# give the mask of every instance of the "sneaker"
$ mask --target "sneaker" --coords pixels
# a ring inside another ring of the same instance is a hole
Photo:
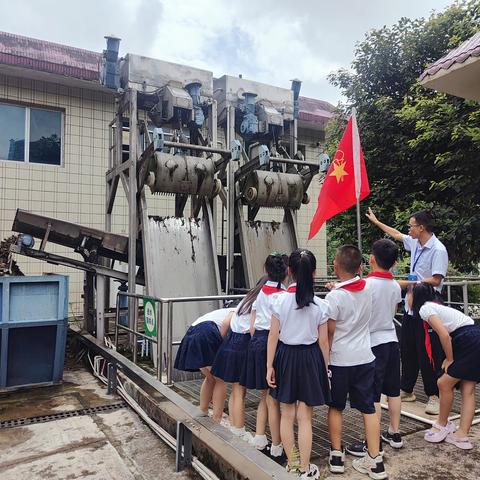
[[[425,413],[429,414],[430,415],[438,415],[439,413],[439,409],[440,405],[439,402],[439,398],[436,396],[430,396],[428,400],[427,404],[425,408]]]
[[[351,444],[346,447],[347,454],[348,453],[357,457],[362,457],[366,456],[368,452],[368,448],[366,440]],[[382,441],[380,438],[380,442],[379,455],[383,457],[384,453]]]
[[[440,426],[437,422],[433,424],[432,428],[426,431],[424,438],[427,441],[431,443],[439,443],[445,440],[447,436],[451,433],[455,432],[456,428],[455,424],[449,420],[445,426]]]
[[[330,449],[329,456],[329,468],[330,472],[335,473],[344,473],[345,469],[345,451],[333,450]]]
[[[308,470],[305,472],[299,472],[299,478],[302,479],[312,479],[316,480],[320,478],[320,473],[318,467],[314,464],[309,464]]]
[[[300,474],[300,453],[297,447],[295,446],[294,445],[291,457],[292,458],[291,463],[287,463],[286,468],[287,473]]]
[[[392,448],[399,449],[403,447],[403,441],[401,436],[400,433],[390,433],[387,429],[381,436],[383,441],[387,442]]]
[[[278,445],[272,445],[272,443],[269,447],[269,455],[271,459],[280,465],[284,466],[287,462],[287,457],[283,448],[282,444]]]
[[[354,469],[361,473],[366,474],[371,478],[375,480],[380,480],[388,478],[382,457],[380,455],[375,458],[370,457],[370,454],[363,457],[353,460],[352,465]]]
[[[416,396],[413,392],[409,393],[407,392],[401,391],[400,397],[402,402],[415,402],[416,400]]]

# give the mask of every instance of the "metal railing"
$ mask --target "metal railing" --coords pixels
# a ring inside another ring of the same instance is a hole
[[[116,349],[118,346],[118,336],[119,330],[124,330],[133,336],[133,363],[137,365],[137,349],[138,351],[137,339],[140,338],[151,342],[157,346],[156,359],[156,376],[159,381],[163,381],[162,372],[166,371],[166,385],[172,384],[173,368],[173,346],[180,344],[180,341],[173,341],[173,321],[174,305],[177,303],[185,303],[242,299],[246,295],[225,295],[160,298],[143,295],[124,292],[118,292],[116,306],[114,344]],[[143,303],[144,298],[154,302],[156,313],[156,338],[139,331],[138,326],[140,299]],[[120,307],[120,296],[122,296],[133,299],[135,316],[133,324],[133,329],[119,323],[120,315],[128,315],[128,307]],[[166,352],[165,353],[165,362],[163,356],[163,335],[164,329],[166,334],[165,343]],[[164,306],[166,309],[166,317],[164,314]]]

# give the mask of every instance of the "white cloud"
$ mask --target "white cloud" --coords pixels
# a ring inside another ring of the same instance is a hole
[[[246,77],[280,86],[289,87],[289,80],[296,77],[303,81],[302,94],[334,102],[341,98],[338,90],[327,83],[327,74],[341,67],[348,67],[353,58],[355,43],[362,40],[367,30],[395,23],[402,16],[414,18],[428,15],[432,8],[442,9],[451,2],[447,0],[407,0],[399,1],[373,0],[364,3],[357,0],[338,0],[334,2],[321,0],[229,0],[85,0],[76,3],[53,0],[25,0],[14,3],[0,0],[2,15],[0,29],[11,32],[98,51],[104,48],[104,34],[114,34],[122,38],[121,53],[131,52],[206,69],[218,76],[225,74],[237,75],[241,73]]]

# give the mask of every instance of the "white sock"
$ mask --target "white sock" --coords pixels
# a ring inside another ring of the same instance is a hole
[[[233,434],[237,436],[241,436],[246,433],[245,427],[236,427],[232,426],[230,429]]]
[[[266,435],[258,435],[256,434],[253,440],[253,444],[257,449],[261,450],[263,449],[268,445],[268,441]]]
[[[388,431],[388,433],[391,434],[399,433],[399,431],[393,431],[389,426]]]
[[[283,446],[281,443],[278,445],[271,445],[271,451],[270,449],[271,456],[277,457],[282,455],[283,451]]]

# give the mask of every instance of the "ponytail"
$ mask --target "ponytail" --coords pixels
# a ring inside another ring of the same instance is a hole
[[[253,304],[257,297],[260,291],[269,278],[266,274],[264,277],[260,278],[255,287],[250,290],[243,299],[239,305],[237,311],[237,315],[241,315],[250,313],[252,309]]]
[[[296,282],[296,301],[299,310],[309,305],[310,303],[314,303],[314,291],[313,274],[316,269],[316,259],[312,252],[308,250],[297,249],[290,255],[289,264],[293,277]]]

